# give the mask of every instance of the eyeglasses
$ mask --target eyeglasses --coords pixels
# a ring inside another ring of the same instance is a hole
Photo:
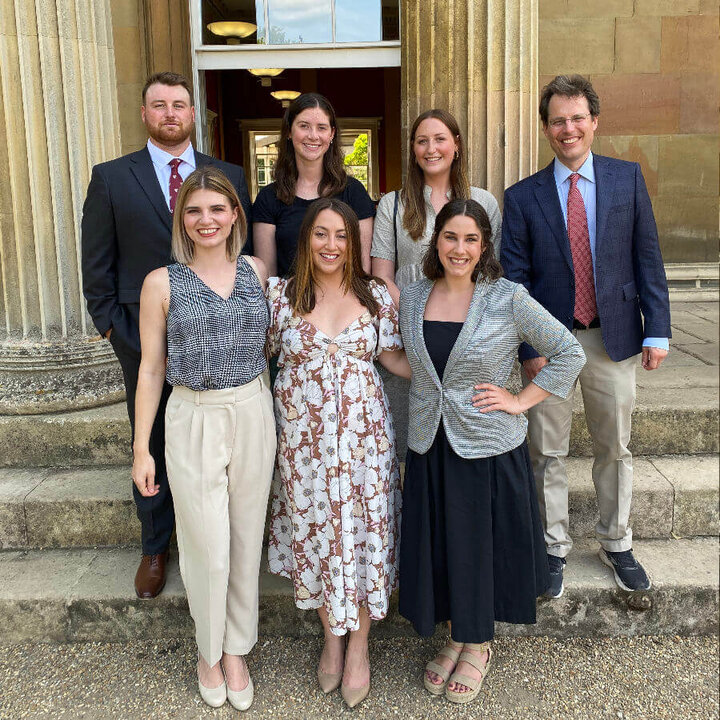
[[[588,114],[577,115],[567,118],[556,118],[548,122],[548,125],[554,129],[561,129],[568,123],[572,126],[577,126],[584,122],[592,113],[586,113]]]

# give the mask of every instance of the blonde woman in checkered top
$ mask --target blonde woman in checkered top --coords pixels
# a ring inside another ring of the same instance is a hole
[[[486,211],[472,199],[451,201],[439,212],[423,265],[425,278],[405,288],[400,295],[400,327],[412,373],[400,554],[400,610],[422,636],[432,636],[437,622],[448,621],[452,638],[436,658],[427,665],[424,681],[427,691],[461,704],[476,697],[492,657],[489,642],[494,636],[494,622],[534,623],[536,598],[545,591],[549,583],[548,566],[532,472],[525,439],[527,424],[523,412],[549,395],[567,396],[584,362],[584,353],[570,332],[531,297],[522,286],[503,279],[490,239],[491,227]],[[528,341],[548,358],[547,366],[517,396],[504,389],[522,341]]]
[[[154,461],[148,450],[148,440],[165,378],[173,388],[165,413],[165,455],[169,482],[174,501],[180,568],[196,630],[198,683],[201,696],[207,704],[217,708],[227,700],[237,709],[246,710],[253,701],[253,687],[244,658],[257,641],[258,611],[258,581],[264,523],[276,446],[275,427],[264,352],[269,316],[264,294],[268,276],[260,259],[239,255],[246,236],[246,221],[236,193],[226,176],[218,169],[208,165],[191,173],[182,185],[174,212],[172,250],[177,262],[149,273],[144,283],[140,302],[140,330],[142,353],[136,399],[133,479],[142,496],[152,497],[157,491]]]

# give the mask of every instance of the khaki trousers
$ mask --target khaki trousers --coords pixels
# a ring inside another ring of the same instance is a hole
[[[599,518],[595,528],[597,538],[604,549],[611,551],[624,551],[632,548],[632,532],[629,526],[629,519],[632,496],[632,456],[628,448],[631,431],[631,417],[635,404],[637,355],[617,363],[612,361],[605,351],[600,328],[574,331],[588,359],[578,378],[583,396],[586,419],[592,442],[594,460],[592,474],[598,504]],[[565,558],[573,544],[568,529],[568,480],[565,467],[569,446],[573,401],[573,392],[566,400],[552,395],[528,411],[528,440],[548,554]],[[523,382],[527,384],[527,378],[523,373]]]
[[[220,660],[223,651],[233,655],[246,655],[257,641],[259,572],[266,510],[275,456],[276,438],[271,394],[268,387],[267,375],[263,374],[249,383],[235,388],[198,392],[182,387],[174,387],[166,409],[166,459],[169,481],[175,504],[180,569],[196,629],[198,651],[211,666]]]

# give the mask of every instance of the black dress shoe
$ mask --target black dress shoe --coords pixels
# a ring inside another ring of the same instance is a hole
[[[168,551],[163,553],[152,555],[143,554],[141,561],[136,574],[134,583],[137,596],[142,599],[150,599],[155,597],[163,590],[166,580],[166,565],[168,557]]]

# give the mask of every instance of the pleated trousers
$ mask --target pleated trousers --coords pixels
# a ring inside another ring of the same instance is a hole
[[[272,402],[267,373],[244,385],[222,390],[194,391],[184,387],[175,387],[167,404],[165,422],[166,441],[165,448],[169,484],[174,498],[180,569],[195,626],[198,649],[208,664],[213,665],[220,660],[223,651],[233,655],[246,655],[257,641],[259,572],[266,511],[275,456],[276,438]]]

